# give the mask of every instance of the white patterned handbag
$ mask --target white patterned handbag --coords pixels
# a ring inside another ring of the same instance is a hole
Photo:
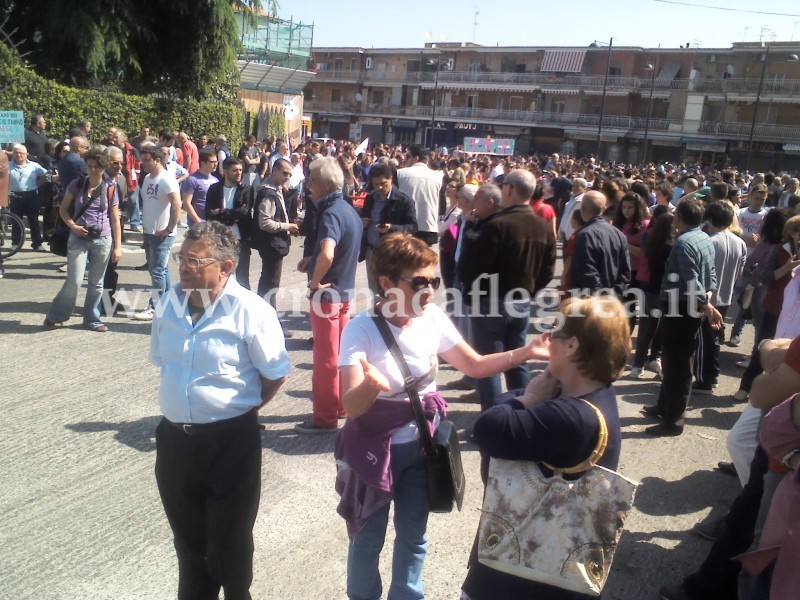
[[[607,579],[624,523],[632,507],[638,483],[595,464],[606,448],[608,434],[604,416],[594,405],[584,400],[597,414],[600,426],[598,443],[588,460],[575,467],[560,470],[543,463],[555,473],[550,479],[543,476],[536,462],[491,459],[479,530],[478,558],[481,563],[494,569],[522,578],[589,595],[599,596]],[[562,475],[584,472],[579,479],[565,480]]]

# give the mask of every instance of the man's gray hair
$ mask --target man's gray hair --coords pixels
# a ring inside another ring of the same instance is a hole
[[[241,246],[232,229],[228,226],[216,221],[207,221],[193,225],[185,234],[185,240],[201,240],[207,243],[211,250],[211,254],[214,259],[222,261],[229,259],[233,261],[234,265],[238,264]]]
[[[331,184],[334,188],[341,190],[344,185],[344,176],[337,159],[333,157],[326,157],[315,160],[312,164],[312,167],[316,172],[320,182]]]
[[[481,185],[479,189],[487,200],[491,200],[496,209],[501,206],[502,194],[501,188],[495,184],[491,183],[487,183],[482,185]]]
[[[118,157],[121,161],[123,157],[123,153],[121,149],[115,146],[107,146],[105,149],[105,153],[108,158]]]
[[[586,180],[583,178],[577,177],[573,179],[573,185],[577,185],[585,189],[587,188],[588,184]]]
[[[528,200],[532,198],[534,192],[536,187],[536,180],[532,174],[528,171],[523,169],[515,169],[505,176],[503,180],[503,184],[508,184],[515,190],[519,198]]]

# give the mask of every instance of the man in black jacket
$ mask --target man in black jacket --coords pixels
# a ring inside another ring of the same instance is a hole
[[[570,270],[569,289],[574,290],[582,290],[580,294],[587,295],[601,289],[612,290],[621,300],[630,283],[631,271],[627,240],[621,231],[609,224],[602,216],[606,203],[605,196],[596,190],[584,193],[581,203],[581,215],[586,223],[575,235],[575,243],[572,264],[579,266]]]
[[[258,285],[258,294],[266,299],[275,309],[276,305],[275,295],[280,285],[283,259],[288,253],[291,243],[290,236],[298,235],[296,195],[289,195],[285,187],[292,174],[292,165],[286,159],[280,158],[274,162],[270,177],[257,192],[253,213],[254,221],[251,228],[251,246],[258,251],[262,262],[262,270]]]
[[[223,180],[212,185],[207,192],[205,214],[206,220],[213,221],[219,221],[231,227],[241,244],[241,252],[235,275],[238,282],[243,287],[249,290],[250,241],[251,216],[253,204],[254,189],[242,183],[243,166],[240,160],[234,157],[229,157],[223,161]]]
[[[529,204],[537,184],[531,172],[518,169],[509,173],[503,180],[502,190],[493,184],[482,185],[478,193],[496,197],[499,193],[502,210],[489,217],[480,225],[477,239],[464,249],[458,267],[458,272],[470,309],[471,340],[476,350],[482,354],[513,350],[525,346],[530,318],[531,301],[537,292],[548,284],[553,276],[556,257],[556,244],[552,227],[534,213]],[[494,405],[501,392],[500,375],[479,379],[476,386],[483,410]],[[505,373],[507,389],[525,388],[530,378],[528,368],[524,363],[512,361]]]
[[[370,266],[372,252],[382,236],[388,233],[397,231],[415,234],[418,228],[416,216],[416,208],[412,199],[393,184],[393,168],[387,163],[376,163],[370,169],[369,176],[373,189],[366,197],[361,213],[363,227],[361,259],[366,259],[368,284],[373,293],[378,293],[378,284]]]

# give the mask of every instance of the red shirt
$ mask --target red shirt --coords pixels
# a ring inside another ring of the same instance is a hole
[[[199,169],[199,153],[196,145],[191,140],[187,140],[182,146],[184,158],[183,165],[191,175]]]
[[[533,209],[534,213],[545,220],[549,222],[554,222],[556,218],[555,212],[551,206],[540,199],[536,202],[531,204],[531,208]]]

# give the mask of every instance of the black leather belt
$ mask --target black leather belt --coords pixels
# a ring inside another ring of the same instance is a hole
[[[257,416],[257,411],[253,409],[241,415],[233,418],[206,423],[176,423],[164,418],[164,421],[171,427],[188,435],[200,435],[218,433],[226,430],[246,428],[252,426],[258,427]]]

